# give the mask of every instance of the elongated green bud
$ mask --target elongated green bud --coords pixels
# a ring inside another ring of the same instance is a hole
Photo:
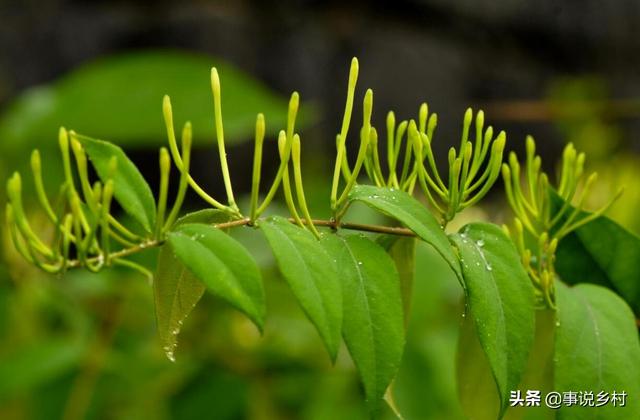
[[[294,177],[298,202],[300,208],[306,221],[306,226],[319,240],[320,236],[313,222],[307,204],[304,192],[302,179],[300,151],[301,147],[299,134],[295,134],[293,138],[292,149],[292,156],[294,172]]]
[[[461,138],[460,149],[458,149],[462,151],[464,147],[464,144],[468,141],[469,135],[470,126],[473,118],[473,112],[471,108],[467,108],[464,115],[463,124],[463,129]]]
[[[459,203],[461,202],[460,191],[459,189],[462,164],[462,159],[463,158],[459,157],[454,160],[449,176],[449,196],[448,209],[446,219],[448,221],[452,220],[458,210]]]
[[[363,102],[363,126],[360,134],[360,146],[352,174],[344,189],[336,203],[336,208],[346,200],[349,193],[356,181],[367,154],[367,151],[370,139],[371,123],[370,121],[372,113],[373,103],[373,90],[367,89]]]
[[[31,165],[36,192],[39,201],[44,210],[51,222],[57,225],[58,223],[58,219],[51,205],[46,193],[43,182],[42,173],[41,159],[39,151],[37,149],[32,151],[31,160]]]
[[[575,166],[575,179],[578,180],[582,175],[584,171],[584,165],[586,158],[586,156],[584,152],[578,154],[576,159]]]
[[[98,203],[93,200],[88,173],[87,160],[86,155],[81,143],[77,139],[75,131],[69,131],[71,145],[76,161],[77,169],[83,195],[87,204],[93,213],[96,214]]]
[[[532,136],[528,135],[526,138],[526,151],[527,157],[533,160],[533,159],[535,155],[535,148],[536,150],[535,142]]]
[[[169,179],[170,175],[171,163],[169,153],[165,147],[161,147],[159,154],[160,182],[158,204],[156,222],[156,238],[160,238],[164,224],[168,195]]]
[[[30,225],[25,214],[22,201],[22,183],[20,174],[18,172],[14,172],[13,176],[8,179],[7,186],[7,193],[10,203],[12,204],[14,220],[21,233],[27,242],[28,246],[36,250],[45,256],[51,258],[55,257],[53,251],[41,241],[39,237],[35,234]]]
[[[278,139],[278,145],[279,155],[282,160],[284,158],[284,154],[286,143],[286,132],[282,130],[279,132]]]
[[[338,195],[338,188],[340,177],[340,173],[344,158],[345,150],[345,144],[351,118],[356,85],[358,76],[359,68],[358,60],[354,57],[351,62],[347,92],[347,97],[340,135],[339,143],[337,150],[330,198],[332,210],[335,212],[337,205]]]
[[[413,149],[414,139],[419,136],[418,131],[418,127],[414,119],[409,121],[407,136],[407,144],[406,144],[400,180],[400,185],[403,189],[406,184],[409,177],[409,171],[410,167],[411,159],[413,155]]]
[[[365,127],[370,126],[373,104],[373,93],[372,89],[367,89],[364,99],[363,104],[363,121]]]
[[[497,144],[496,148],[502,151],[503,150],[506,143],[506,132],[504,131],[500,131],[494,143],[495,144]]]
[[[26,239],[20,237],[17,231],[17,221],[16,223],[13,207],[10,203],[6,203],[5,212],[6,223],[9,230],[11,239],[14,246],[21,256],[29,263],[34,264],[35,262],[31,249],[26,244]]]
[[[192,146],[192,126],[190,121],[187,121],[184,126],[181,135],[181,150],[183,157],[186,153],[190,154]],[[186,163],[184,167],[187,167]]]
[[[398,125],[394,144],[394,155],[396,164],[397,166],[397,160],[399,156],[402,143],[402,139],[406,132],[408,125],[408,121],[404,120]]]
[[[59,132],[58,141],[63,161],[63,165],[65,177],[65,181],[69,186],[69,194],[71,195],[75,193],[75,188],[73,180],[73,176],[71,170],[69,143],[68,133],[64,127],[60,127]]]
[[[295,134],[293,138],[292,147],[292,160],[295,166],[296,162],[300,163],[300,151],[301,147],[300,142],[300,138],[298,134]]]
[[[455,148],[451,147],[448,152],[448,161],[450,168],[452,167],[454,162],[456,158],[456,152]]]
[[[393,111],[389,111],[387,115],[386,121],[387,137],[387,157],[388,167],[391,173],[395,167],[394,144],[395,130],[396,122],[395,115]]]
[[[419,116],[418,121],[419,123],[418,128],[420,133],[426,133],[427,124],[428,110],[428,104],[426,103],[422,103],[419,110]]]
[[[483,137],[482,133],[483,131],[485,119],[484,111],[483,110],[479,110],[476,115],[476,122],[475,120],[476,126],[476,144],[478,144],[482,141]]]
[[[63,248],[62,254],[64,262],[69,261],[70,245],[74,239],[74,236],[72,232],[73,218],[72,214],[66,214],[63,223],[63,238],[62,240],[63,244],[62,248]]]
[[[289,103],[288,109],[287,126],[287,139],[292,142],[292,137],[294,133],[296,119],[299,107],[299,101],[300,101],[298,92],[294,91],[291,96]]]
[[[163,115],[165,123],[168,141],[171,154],[176,165],[178,169],[182,171],[182,160],[179,151],[175,134],[173,118],[171,101],[169,95],[164,95],[163,100]]]
[[[433,113],[429,118],[427,126],[427,133],[426,133],[430,140],[434,139],[433,138],[433,134],[437,125],[438,119],[437,113]]]
[[[256,217],[257,207],[261,174],[262,153],[265,133],[265,121],[263,113],[259,113],[256,120],[254,154],[251,195],[250,214],[251,221],[254,221]]]
[[[177,194],[171,211],[164,224],[163,229],[164,230],[170,229],[178,216],[185,198],[189,178],[188,171],[189,173],[192,138],[191,122],[187,122],[183,127],[181,141],[183,165]]]
[[[282,183],[285,201],[292,216],[296,222],[301,227],[305,227],[297,211],[292,194],[288,168],[288,162],[284,170],[282,178]],[[286,132],[280,131],[278,139],[278,147],[281,160],[284,161],[288,140],[287,142]],[[291,153],[287,157],[287,158],[291,158]]]
[[[214,102],[214,112],[216,132],[216,136],[222,172],[229,205],[235,210],[238,210],[235,201],[230,178],[225,147],[221,103],[221,91],[220,82],[217,70],[214,66],[211,70],[211,83]]]
[[[570,193],[573,188],[575,181],[574,177],[575,173],[574,165],[576,157],[576,151],[572,143],[568,143],[563,152],[563,158],[561,176],[560,184],[558,190],[559,194],[564,198],[567,199]]]

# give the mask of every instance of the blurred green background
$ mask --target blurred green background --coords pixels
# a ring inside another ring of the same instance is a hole
[[[602,203],[623,184],[627,192],[608,214],[637,234],[640,230],[635,208],[640,204],[639,162],[640,106],[640,38],[633,32],[640,22],[640,7],[636,1],[561,3],[552,0],[483,2],[433,0],[386,2],[252,1],[232,2],[48,1],[2,1],[0,7],[0,199],[4,203],[6,179],[13,170],[22,171],[27,191],[25,199],[32,223],[44,237],[51,231],[29,188],[28,161],[31,148],[41,149],[48,188],[54,194],[61,177],[56,135],[59,125],[122,145],[157,191],[157,149],[165,143],[161,109],[162,94],[171,94],[176,124],[193,121],[197,151],[193,165],[194,176],[217,198],[224,195],[212,137],[213,123],[208,68],[218,66],[223,88],[223,112],[232,177],[246,209],[250,180],[253,123],[257,112],[265,112],[269,137],[265,148],[264,179],[268,180],[276,171],[275,132],[283,126],[289,93],[298,89],[303,102],[301,119],[305,184],[314,216],[326,218],[335,134],[339,128],[350,57],[360,57],[359,96],[370,86],[375,92],[374,124],[381,129],[389,108],[401,119],[414,117],[422,100],[441,117],[435,140],[439,157],[459,141],[459,128],[465,106],[483,107],[491,124],[508,132],[508,148],[521,152],[527,132],[535,136],[547,169],[553,173],[559,151],[568,140],[588,154],[587,166],[601,175],[592,205]],[[268,316],[264,336],[225,303],[206,294],[187,321],[180,336],[176,364],[166,360],[156,335],[152,291],[148,280],[134,272],[114,268],[98,275],[76,270],[62,277],[46,275],[26,264],[14,250],[2,224],[0,271],[0,419],[365,419],[367,415],[355,370],[344,348],[332,367],[318,336],[279,275],[261,234],[247,227],[232,231],[257,259],[266,282]],[[397,404],[407,419],[462,418],[455,391],[454,356],[462,311],[460,287],[443,262],[425,245],[417,248],[416,282],[405,355],[395,386]],[[508,218],[499,183],[483,205],[464,212],[454,224],[483,219],[501,222]],[[361,222],[386,223],[364,208],[355,207],[349,218]],[[138,260],[152,269],[156,255],[151,250]],[[190,194],[186,208],[198,209],[204,205]]]

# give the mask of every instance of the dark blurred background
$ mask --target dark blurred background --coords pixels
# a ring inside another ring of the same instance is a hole
[[[393,109],[399,119],[415,118],[423,100],[440,116],[434,144],[439,157],[459,141],[462,116],[467,106],[485,109],[487,122],[508,133],[508,149],[522,152],[526,133],[535,136],[546,169],[553,173],[561,150],[569,140],[588,153],[587,166],[602,175],[591,204],[601,204],[622,184],[627,191],[609,215],[637,233],[640,227],[634,208],[640,203],[638,156],[640,145],[640,3],[635,0],[614,1],[436,0],[383,2],[257,1],[222,2],[192,1],[0,1],[0,195],[4,201],[4,181],[13,170],[26,170],[31,148],[42,149],[51,185],[60,177],[55,132],[60,125],[115,142],[125,148],[153,186],[157,186],[157,148],[165,144],[161,114],[162,94],[173,95],[177,125],[192,118],[199,150],[193,172],[216,197],[223,194],[213,147],[208,67],[220,67],[232,179],[241,196],[249,192],[254,113],[264,111],[271,134],[283,126],[287,97],[296,89],[303,100],[301,126],[307,186],[315,216],[327,216],[328,188],[337,131],[341,123],[350,57],[360,58],[359,101],[366,87],[374,89],[374,123],[381,131],[387,111]],[[265,337],[260,338],[247,321],[216,299],[207,295],[185,324],[175,365],[165,358],[156,337],[151,287],[139,274],[114,270],[96,276],[77,271],[60,278],[44,275],[24,263],[14,252],[4,228],[0,272],[0,419],[73,419],[291,419],[366,418],[360,386],[344,348],[336,367],[331,367],[313,330],[293,301],[259,235],[242,229],[235,234],[254,252],[267,281],[268,317]],[[408,419],[461,418],[455,394],[453,357],[461,311],[459,287],[441,262],[425,248],[419,248],[413,311],[405,357],[396,385],[398,405]],[[498,184],[484,206],[468,210],[459,220],[486,218],[499,222],[508,217]],[[275,171],[276,153],[273,144],[265,152],[266,179]],[[33,204],[32,219],[45,232],[43,213]],[[357,217],[371,221],[373,216],[360,209]],[[152,252],[140,261],[153,268]],[[192,195],[187,207],[203,207]],[[358,124],[360,107],[356,104],[354,121]]]

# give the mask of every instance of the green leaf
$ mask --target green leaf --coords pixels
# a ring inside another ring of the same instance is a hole
[[[461,277],[458,261],[443,229],[432,215],[422,204],[405,192],[395,189],[383,188],[367,185],[356,185],[349,194],[349,202],[360,201],[373,208],[401,222],[423,240],[433,246],[436,250],[447,262],[460,279]]]
[[[327,252],[316,238],[308,231],[292,224],[287,220],[281,217],[273,217],[259,223],[259,227],[264,233],[277,261],[280,270],[307,316],[316,327],[327,348],[331,359],[335,361],[340,340],[342,321],[342,293],[339,274],[336,270],[336,265],[334,260]]]
[[[154,196],[149,186],[137,168],[125,154],[121,148],[111,143],[82,136],[78,136],[78,140],[81,142],[98,174],[102,181],[106,182],[110,175],[110,159],[115,156],[117,163],[117,169],[113,175],[114,189],[114,196],[124,210],[136,220],[148,232],[152,232],[155,225],[156,207]]]
[[[500,418],[501,401],[492,370],[485,351],[480,343],[475,321],[470,317],[465,316],[459,332],[456,355],[456,382],[458,394],[463,411],[469,419],[478,420],[494,420]]]
[[[287,100],[247,73],[217,58],[200,54],[166,50],[144,50],[101,58],[79,67],[52,84],[31,89],[7,106],[7,110],[0,118],[0,151],[31,149],[40,145],[43,139],[54,138],[60,125],[100,138],[110,139],[128,147],[158,146],[166,142],[165,128],[162,119],[162,96],[168,93],[172,98],[175,122],[179,127],[187,120],[192,121],[194,129],[194,144],[211,144],[214,135],[213,104],[210,83],[210,68],[217,66],[221,79],[225,141],[232,142],[253,139],[256,113],[262,112],[266,115],[267,127],[270,133],[275,133],[286,124]],[[314,112],[307,106],[302,106],[301,123]]]
[[[619,294],[632,308],[636,314],[640,316],[640,267],[640,238],[605,216],[601,216],[579,228],[561,240],[556,253],[556,270],[563,281],[569,284],[584,283],[594,283],[608,288]],[[551,192],[555,206],[562,206],[562,200],[556,193]]]
[[[516,390],[526,366],[528,355],[534,339],[535,327],[534,292],[530,280],[521,264],[516,250],[509,238],[496,225],[484,223],[476,223],[465,226],[461,233],[450,236],[459,252],[463,275],[466,286],[466,301],[477,331],[480,344],[487,357],[501,400],[501,412],[506,408],[510,390]],[[472,380],[463,373],[460,381]]]
[[[185,267],[176,256],[171,243],[167,243],[161,248],[158,258],[158,265],[156,274],[154,278],[154,292],[156,315],[159,336],[164,352],[171,361],[175,361],[175,350],[177,346],[177,337],[184,321],[203,295],[206,288],[205,284],[189,271]]]
[[[634,419],[640,411],[640,344],[633,314],[629,307],[619,296],[607,289],[596,285],[585,284],[569,287],[560,282],[556,282],[557,324],[555,342],[555,369],[554,373],[555,391],[559,392],[578,391],[593,391],[596,396],[601,390],[608,393],[625,391],[627,395],[625,407],[614,407],[611,402],[600,407],[563,406],[558,412],[558,419]]]
[[[175,351],[177,344],[177,337],[184,321],[198,302],[206,289],[205,284],[192,274],[178,259],[170,243],[166,243],[161,249],[158,258],[158,265],[153,285],[158,332],[163,349],[170,360],[175,360]],[[224,222],[229,220],[229,216],[220,210],[206,209],[185,215],[176,222],[176,226],[191,223],[207,223]]]
[[[555,335],[556,314],[555,310],[549,309],[536,310],[535,336],[533,345],[529,354],[529,358],[525,372],[517,389],[521,391],[524,398],[527,390],[539,390],[542,396],[546,396],[550,392],[554,391],[553,376],[554,339]],[[556,410],[549,408],[542,402],[539,406],[516,405],[507,409],[504,420],[552,420],[556,418]]]
[[[174,250],[176,256],[189,271],[204,283],[211,292],[220,297],[247,315],[262,332],[265,311],[265,302],[264,293],[260,271],[249,253],[236,241],[221,230],[211,226],[202,224],[183,224],[168,234],[168,242]]]
[[[340,236],[331,234],[324,235],[321,242],[336,260],[343,285],[343,337],[361,377],[371,411],[376,412],[379,408],[386,390],[396,374],[401,360],[405,341],[404,332],[402,300],[398,274],[394,262],[380,245],[360,235]]]
[[[405,330],[408,326],[411,306],[413,287],[415,273],[416,239],[409,237],[401,237],[390,235],[382,235],[375,241],[385,249],[393,260],[399,275],[399,279],[402,295]]]

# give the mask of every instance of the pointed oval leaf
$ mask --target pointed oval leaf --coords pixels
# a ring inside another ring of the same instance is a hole
[[[180,261],[176,256],[171,243],[167,243],[161,248],[158,258],[158,265],[153,284],[157,324],[158,332],[163,350],[171,361],[175,361],[175,350],[177,346],[177,338],[184,321],[198,302],[206,289],[205,284],[192,274]]]
[[[607,289],[597,285],[585,284],[569,287],[560,282],[556,282],[557,325],[555,341],[554,374],[555,392],[565,392],[594,391],[594,402],[598,402],[598,393],[603,392],[608,394],[607,404],[598,407],[562,406],[557,414],[559,419],[610,419],[635,418],[640,411],[640,344],[633,314],[629,307],[619,296]],[[614,391],[618,393],[626,392],[626,406],[614,406],[611,398]]]
[[[158,265],[153,283],[156,316],[158,332],[163,349],[170,360],[175,360],[175,349],[177,345],[177,337],[184,321],[198,302],[206,289],[204,283],[194,276],[180,261],[175,255],[170,243],[166,243],[161,249],[158,258]],[[229,216],[220,210],[206,209],[185,215],[176,222],[176,226],[188,223],[212,223],[228,221]]]
[[[640,316],[640,268],[638,262],[640,258],[640,238],[605,216],[601,216],[584,225],[561,240],[557,250],[556,261],[556,269],[562,280],[569,284],[582,283],[589,283],[598,284],[614,291],[622,297],[632,308],[636,314]],[[550,191],[553,203],[556,207],[560,207],[564,203],[557,193]]]
[[[509,238],[495,225],[484,223],[475,223],[466,226],[462,232],[451,237],[459,252],[466,289],[469,312],[473,318],[480,343],[490,365],[501,400],[501,412],[506,408],[510,390],[516,390],[525,369],[529,352],[533,342],[535,331],[534,291],[529,278],[521,264],[519,255]],[[464,376],[459,380],[473,380]]]
[[[217,67],[221,77],[225,141],[232,143],[253,139],[256,113],[261,112],[266,115],[268,132],[274,133],[287,122],[287,99],[241,69],[218,58],[191,52],[160,50],[140,50],[135,52],[104,57],[81,66],[51,84],[30,89],[9,105],[0,117],[0,149],[4,153],[25,147],[30,149],[39,145],[42,139],[55,135],[60,124],[101,138],[117,140],[118,144],[129,147],[145,147],[161,145],[167,140],[161,112],[163,94],[171,95],[176,126],[180,126],[188,119],[194,126],[194,144],[210,144],[214,135],[213,108],[209,75],[212,65]],[[314,111],[308,106],[302,106],[299,122],[309,121]]]
[[[366,238],[358,235],[342,236],[331,234],[323,236],[322,243],[336,260],[343,284],[343,336],[362,380],[370,410],[375,413],[379,408],[386,390],[395,376],[401,361],[405,339],[404,334],[403,309],[399,277],[394,262],[381,246]]]
[[[457,391],[463,411],[469,419],[478,420],[495,420],[500,418],[501,404],[493,373],[486,353],[480,342],[474,319],[466,315],[462,323],[458,337],[455,365]]]
[[[402,295],[405,329],[408,327],[412,299],[414,278],[415,274],[416,238],[408,237],[401,237],[389,235],[380,235],[376,240],[387,252],[394,262],[399,275],[400,284]]]
[[[262,330],[265,310],[265,301],[262,281],[259,269],[251,256],[242,245],[221,230],[211,226],[202,224],[183,224],[168,234],[168,241],[174,251],[176,256],[189,271],[204,283],[211,292],[220,297],[244,313]]]
[[[435,248],[438,253],[444,258],[460,279],[461,275],[457,259],[443,229],[431,213],[419,202],[404,191],[390,188],[384,188],[368,185],[356,185],[349,194],[349,202],[359,201],[401,222],[423,240]]]
[[[281,217],[273,217],[259,223],[259,227],[264,233],[273,252],[281,272],[307,316],[316,327],[325,344],[331,358],[335,361],[339,344],[342,324],[342,293],[339,274],[336,270],[335,262],[314,236],[308,231],[292,224],[287,220]]]
[[[79,135],[77,139],[81,142],[98,174],[102,181],[106,182],[110,174],[110,159],[115,156],[117,163],[117,171],[113,174],[114,190],[114,196],[123,209],[137,221],[147,232],[151,232],[155,224],[156,206],[153,194],[149,186],[137,168],[120,147],[108,142]]]
[[[541,396],[545,396],[550,392],[555,391],[553,382],[554,368],[554,346],[556,322],[556,312],[552,309],[536,309],[535,333],[534,342],[530,351],[529,358],[525,372],[517,389],[521,391],[522,397],[526,399],[526,390],[536,390],[541,392]],[[512,405],[508,408],[504,420],[556,420],[556,410],[548,407],[543,403],[538,406],[528,406],[524,403]]]

